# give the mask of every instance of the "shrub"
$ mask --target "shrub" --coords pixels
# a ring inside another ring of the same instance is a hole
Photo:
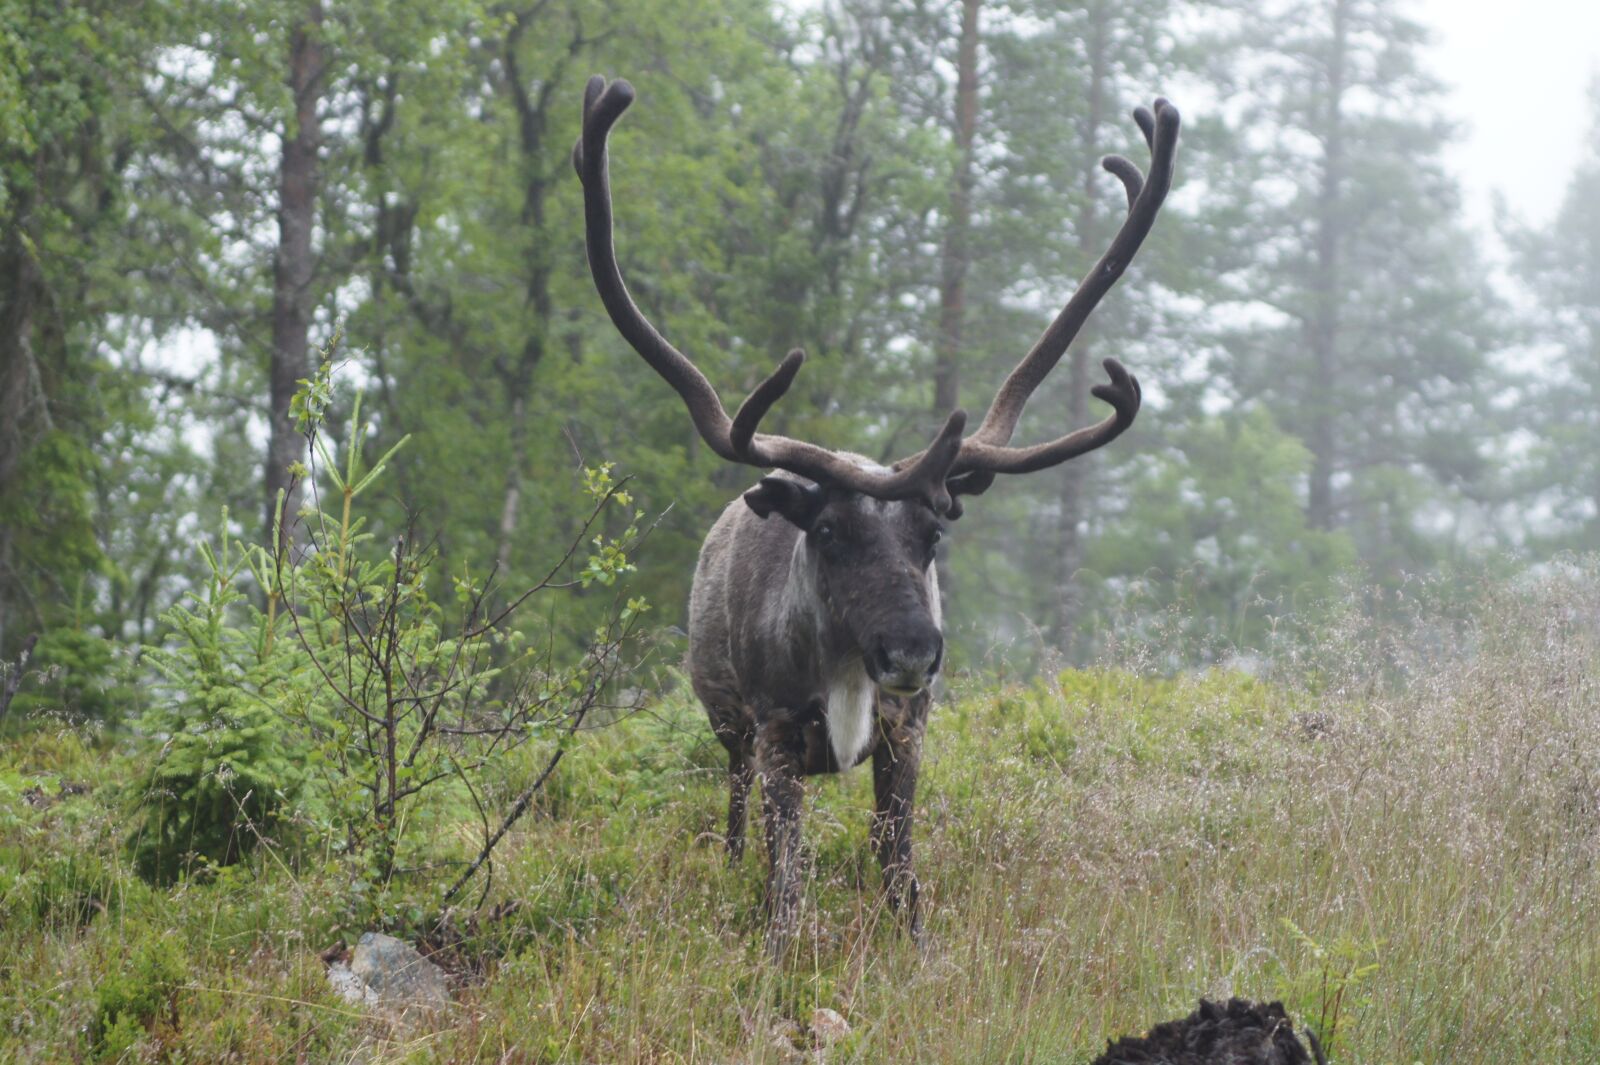
[[[447,902],[490,857],[495,844],[527,809],[592,710],[595,725],[610,722],[622,710],[610,696],[648,607],[618,591],[570,658],[564,640],[528,638],[509,623],[517,608],[539,592],[617,586],[632,568],[627,553],[639,537],[639,511],[628,511],[620,535],[592,534],[631,497],[607,466],[585,472],[583,486],[592,508],[578,533],[545,577],[519,596],[507,597],[491,582],[442,571],[440,556],[409,529],[392,537],[376,538],[357,504],[405,439],[369,466],[364,460],[365,433],[358,396],[349,420],[351,435],[338,455],[317,432],[332,391],[327,364],[295,399],[296,417],[311,440],[311,466],[296,474],[326,484],[297,515],[283,515],[269,547],[241,546],[224,527],[216,547],[200,544],[210,575],[185,603],[164,616],[174,633],[172,645],[149,655],[166,680],[163,699],[139,723],[163,747],[134,787],[136,828],[130,839],[141,873],[154,880],[170,881],[196,865],[227,866],[291,826],[341,857],[349,880],[351,921],[389,920],[416,912],[415,895],[391,884],[403,870],[445,867],[441,841],[462,838],[461,826],[483,826],[482,846],[443,895]],[[543,740],[543,767],[504,808],[490,777],[500,778],[508,755]],[[262,607],[244,595],[246,583],[261,592]]]
[[[1281,920],[1297,948],[1298,957],[1293,964],[1286,958],[1278,960],[1278,995],[1317,1037],[1329,1055],[1341,1047],[1353,1015],[1371,1005],[1367,984],[1379,971],[1378,957],[1383,945],[1381,941],[1365,941],[1346,935],[1329,942],[1319,942],[1287,918]]]
[[[44,715],[59,715],[73,722],[91,721],[111,725],[121,722],[136,699],[126,663],[117,659],[117,644],[82,628],[62,626],[44,631],[33,648],[25,680],[11,706],[11,719],[18,722]]]
[[[112,905],[119,885],[114,867],[97,854],[81,851],[35,854],[19,851],[10,854],[0,851],[0,865],[16,868],[17,874],[6,894],[4,912],[49,927],[78,928]]]
[[[210,571],[205,583],[164,617],[176,636],[169,649],[151,649],[149,658],[166,680],[165,695],[139,720],[142,732],[163,740],[163,747],[132,786],[135,827],[129,839],[138,869],[148,879],[167,883],[185,872],[197,858],[222,866],[236,861],[277,828],[304,785],[304,746],[268,702],[275,688],[282,686],[289,664],[262,643],[259,611],[251,610],[237,587],[247,557],[229,537],[225,519],[218,549],[198,545]],[[255,632],[230,623],[236,609],[244,609],[255,623]]]
[[[161,1022],[176,1029],[179,1019],[177,993],[188,978],[188,967],[176,941],[161,934],[147,933],[132,944],[125,964],[120,970],[107,974],[96,990],[94,1014],[88,1031],[91,1050],[102,1061],[120,1061],[144,1035]]]

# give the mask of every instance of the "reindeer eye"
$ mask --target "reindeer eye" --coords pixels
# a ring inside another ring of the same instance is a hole
[[[836,531],[833,523],[824,521],[818,524],[814,530],[814,535],[819,546],[829,546],[836,540]]]

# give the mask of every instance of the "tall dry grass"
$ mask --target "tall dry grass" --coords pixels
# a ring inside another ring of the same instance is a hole
[[[1081,1062],[1110,1038],[1189,1011],[1198,995],[1284,998],[1299,1021],[1319,1028],[1336,1062],[1600,1062],[1600,878],[1600,567],[1574,564],[1472,589],[1422,585],[1378,606],[1362,595],[1257,661],[1261,676],[1219,671],[1160,679],[1139,666],[1163,658],[1157,638],[1108,667],[999,688],[959,681],[932,720],[916,844],[927,914],[926,942],[916,950],[880,908],[866,834],[871,788],[865,771],[808,787],[806,931],[785,967],[760,961],[760,849],[728,871],[718,845],[724,799],[721,755],[694,706],[677,694],[580,749],[500,861],[487,901],[518,905],[460,945],[456,960],[471,962],[455,1010],[431,1025],[407,1029],[354,1013],[324,990],[314,948],[338,934],[337,871],[289,876],[276,866],[164,892],[127,887],[122,904],[64,921],[40,915],[38,863],[4,892],[0,989],[11,1000],[0,1059],[28,1061],[80,1060],[100,976],[125,964],[121,944],[153,936],[181,942],[190,964],[172,1024],[156,1023],[135,1051],[153,1060],[775,1062],[822,1056],[832,1062]],[[0,845],[91,851],[123,882],[113,833],[93,829],[109,808],[84,798],[5,825]],[[810,1049],[805,1024],[819,1005],[842,1012],[853,1032],[821,1056]],[[4,778],[13,788],[43,747],[8,751]]]

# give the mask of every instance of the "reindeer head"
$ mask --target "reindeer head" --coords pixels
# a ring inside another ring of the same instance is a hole
[[[843,639],[839,650],[850,656],[859,655],[871,680],[894,694],[911,694],[932,684],[943,661],[942,617],[933,558],[946,524],[932,508],[918,499],[884,500],[848,489],[798,479],[789,473],[766,476],[743,496],[745,503],[764,520],[775,514],[797,527],[803,534],[795,550],[803,553],[801,573],[829,619],[828,631]]]

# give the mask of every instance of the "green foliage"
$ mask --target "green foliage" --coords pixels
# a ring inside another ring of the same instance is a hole
[[[1119,765],[1131,772],[1158,765],[1172,772],[1187,772],[1197,778],[1246,777],[1259,768],[1264,754],[1252,743],[1240,744],[1240,736],[1252,736],[1269,722],[1287,716],[1298,701],[1293,692],[1238,672],[1222,670],[1168,677],[1151,677],[1117,669],[1066,670],[1050,680],[1038,678],[1029,683],[981,689],[942,712],[937,735],[954,735],[957,743],[990,750],[993,757],[1020,759],[1018,773],[1069,773],[1082,777]],[[982,774],[962,783],[974,801],[981,801],[985,784]],[[1085,736],[1093,733],[1097,747],[1084,749]]]
[[[1242,6],[1241,33],[1252,68],[1249,106],[1238,144],[1253,160],[1216,194],[1237,203],[1232,237],[1241,242],[1228,303],[1253,323],[1224,331],[1222,356],[1209,365],[1231,400],[1260,403],[1312,453],[1305,504],[1312,527],[1346,532],[1373,579],[1389,585],[1470,547],[1455,538],[1463,523],[1425,520],[1430,512],[1462,515],[1490,484],[1491,452],[1484,429],[1496,376],[1485,355],[1505,340],[1504,308],[1491,286],[1486,263],[1462,222],[1458,184],[1442,163],[1454,129],[1440,113],[1441,87],[1426,69],[1427,30],[1396,0],[1289,0]]]
[[[7,574],[0,574],[0,609],[8,614],[0,619],[0,634],[6,641],[0,653],[9,656],[29,631],[41,632],[41,649],[62,667],[55,696],[62,700],[89,693],[106,682],[102,664],[92,661],[91,637],[79,637],[74,630],[91,620],[71,607],[92,583],[107,571],[108,562],[95,537],[89,489],[92,456],[81,440],[65,430],[54,430],[30,442],[0,484],[0,543],[12,558]],[[48,592],[30,586],[27,590],[43,597],[48,606],[25,610],[26,598],[12,599],[24,590],[14,584],[19,573],[52,574],[57,585]],[[16,712],[61,704],[42,700],[13,707]],[[110,708],[91,696],[90,714]]]
[[[1585,396],[1587,162],[1574,179],[1573,206],[1526,260],[1549,299],[1546,334],[1568,351],[1543,397],[1533,449],[1489,447],[1498,384],[1483,353],[1503,342],[1440,152],[1448,138],[1419,28],[1388,0],[1350,0],[1348,107],[1328,104],[1331,2],[1225,4],[1197,26],[1185,0],[1058,5],[1027,0],[981,20],[975,186],[958,391],[976,411],[1101,249],[1124,210],[1116,183],[1093,166],[1105,151],[1144,152],[1126,109],[1174,79],[1230,106],[1187,108],[1178,189],[1119,293],[1104,302],[1021,428],[1032,440],[1096,414],[1080,401],[1101,355],[1119,355],[1149,383],[1149,407],[1132,434],[1066,473],[1007,479],[969,509],[943,568],[952,624],[1008,648],[1013,662],[1087,662],[1114,645],[1116,628],[1160,625],[1176,602],[1192,605],[1175,659],[1192,664],[1262,640],[1282,613],[1323,595],[1329,573],[1352,556],[1385,581],[1458,560],[1497,536],[1540,550],[1582,544],[1591,518]],[[642,306],[731,400],[770,369],[775,352],[802,344],[812,357],[771,427],[882,458],[910,451],[940,419],[927,403],[955,160],[952,127],[957,5],[845,4],[790,10],[753,0],[604,7],[559,0],[518,10],[452,1],[321,7],[323,132],[310,301],[319,323],[344,315],[368,346],[350,360],[370,384],[364,462],[411,438],[362,509],[386,542],[420,514],[442,552],[428,591],[443,600],[453,574],[494,571],[508,587],[538,580],[544,552],[584,519],[583,469],[611,463],[641,510],[657,514],[650,564],[628,575],[634,590],[680,621],[700,536],[749,476],[714,459],[687,429],[681,405],[613,330],[593,291],[582,249],[581,191],[568,164],[583,79],[594,70],[633,76],[642,95],[614,143],[618,250]],[[0,281],[31,325],[27,346],[8,334],[0,363],[24,368],[0,445],[0,656],[31,633],[70,629],[160,643],[166,610],[204,577],[192,531],[225,504],[239,516],[260,510],[257,448],[279,192],[277,148],[294,121],[284,84],[288,39],[313,5],[19,5],[0,5],[0,211],[16,241],[0,251]],[[573,596],[557,639],[572,651],[611,610],[607,595]],[[1317,183],[1328,115],[1341,117],[1346,163],[1323,202]],[[1331,383],[1318,384],[1307,342],[1328,307],[1338,311]],[[349,398],[321,388],[293,415],[339,428],[355,418]],[[1295,523],[1292,512],[1330,469],[1341,498],[1332,519]],[[1190,492],[1237,502],[1259,463],[1260,508],[1197,505]],[[1339,239],[1331,284],[1314,239],[1320,222]],[[1266,418],[1312,453],[1309,461],[1258,431]],[[630,519],[619,509],[600,530],[621,539]],[[1523,536],[1524,511],[1539,514],[1547,536]]]
[[[440,828],[495,816],[482,778],[512,752],[546,740],[564,748],[591,709],[605,701],[649,606],[621,591],[642,516],[608,466],[584,477],[592,512],[564,557],[528,594],[597,585],[615,589],[612,611],[569,662],[556,657],[551,638],[532,639],[508,623],[521,599],[500,603],[501,588],[463,573],[445,580],[437,550],[416,548],[409,533],[386,545],[369,529],[361,503],[406,441],[369,460],[360,397],[353,404],[344,450],[331,447],[319,429],[334,396],[330,357],[295,401],[311,437],[308,502],[277,542],[306,544],[274,553],[235,540],[224,517],[218,540],[195,545],[210,571],[207,581],[163,619],[174,635],[168,646],[147,653],[166,683],[139,728],[161,746],[129,790],[136,826],[128,837],[139,872],[161,884],[201,869],[226,882],[230,867],[262,843],[272,843],[276,859],[300,865],[319,847],[347,877],[346,912],[352,922],[424,917],[411,890],[393,882],[401,868],[435,862]],[[618,507],[628,516],[621,533],[593,532]],[[455,603],[436,601],[433,588],[450,588]],[[252,587],[264,594],[264,611],[245,592]]]
[[[583,78],[595,69],[633,76],[642,95],[613,144],[619,254],[643,308],[729,398],[769,371],[775,351],[802,344],[812,357],[771,427],[880,458],[910,451],[938,421],[927,396],[955,159],[951,127],[956,6],[847,4],[790,12],[753,0],[606,7],[561,0],[518,11],[456,1],[321,9],[323,127],[311,301],[319,322],[343,315],[369,346],[350,358],[370,385],[364,463],[411,439],[362,511],[386,543],[419,514],[442,553],[427,591],[444,600],[453,574],[493,571],[509,587],[539,580],[544,552],[585,519],[582,469],[611,464],[640,509],[656,514],[650,564],[627,576],[636,592],[679,619],[703,530],[749,480],[695,442],[679,403],[616,334],[594,294],[582,250],[581,192],[568,164]],[[1357,102],[1346,110],[1352,166],[1335,197],[1346,271],[1335,386],[1338,455],[1307,462],[1262,431],[1266,418],[1316,452],[1308,427],[1327,403],[1309,377],[1304,330],[1324,302],[1309,229],[1320,128],[1328,3],[1223,5],[1215,32],[1196,33],[1182,0],[1063,6],[1029,1],[981,22],[975,183],[959,393],[976,410],[1102,248],[1123,210],[1116,183],[1093,166],[1104,151],[1143,152],[1125,110],[1165,80],[1193,80],[1239,106],[1190,112],[1175,194],[1132,273],[1090,324],[1021,429],[1037,436],[1095,414],[1079,402],[1099,356],[1118,354],[1149,381],[1149,408],[1132,434],[1066,473],[1008,479],[970,509],[944,567],[953,625],[1012,648],[1013,661],[1086,662],[1113,645],[1115,627],[1157,625],[1179,601],[1197,621],[1172,652],[1187,663],[1260,642],[1281,613],[1321,596],[1329,573],[1353,555],[1386,580],[1450,556],[1446,525],[1475,547],[1493,531],[1475,519],[1521,490],[1515,478],[1486,493],[1479,427],[1493,393],[1481,353],[1498,339],[1437,153],[1443,141],[1414,26],[1384,0],[1352,2]],[[40,480],[0,484],[0,526],[21,546],[0,653],[23,637],[12,617],[160,642],[165,610],[205,575],[189,544],[196,514],[259,509],[253,411],[264,391],[280,139],[294,120],[284,86],[288,36],[312,8],[252,0],[237,9],[17,8],[1,44],[0,127],[22,131],[15,144],[63,144],[37,173],[17,154],[9,194],[43,196],[30,229],[70,336],[35,336],[61,447],[29,429]],[[1292,520],[1330,460],[1349,506],[1331,523]],[[292,414],[300,428],[363,422],[325,381]],[[144,360],[189,326],[209,358],[190,380]],[[605,594],[573,596],[557,639],[573,651],[612,608]],[[1238,500],[1259,463],[1260,507],[1197,507],[1189,491]],[[621,540],[632,523],[620,508],[597,529]],[[1549,439],[1567,456],[1581,451],[1558,426]],[[606,588],[604,552],[587,591]],[[1562,520],[1584,510],[1567,492]]]
[[[643,516],[643,511],[634,511],[625,530],[619,536],[596,535],[591,542],[592,550],[579,576],[580,584],[586,588],[593,584],[609,587],[615,584],[619,577],[636,572],[637,567],[628,560],[627,549],[639,536],[638,522]],[[583,490],[591,499],[603,504],[613,500],[620,507],[626,508],[632,505],[633,497],[618,484],[613,476],[614,464],[606,463],[597,468],[584,469]],[[643,600],[630,601],[626,609],[630,611],[643,610]]]
[[[310,503],[285,554],[194,533],[216,512],[255,515],[282,137],[293,125],[283,62],[313,4],[252,0],[232,6],[0,1],[0,659],[41,636],[11,719],[33,721],[0,751],[0,991],[21,1060],[54,1060],[92,1025],[94,1055],[202,1061],[353,1058],[483,1057],[485,1046],[580,1060],[762,1059],[770,1018],[838,1005],[858,1028],[836,1055],[854,1060],[1054,1060],[1191,1006],[1195,994],[1277,988],[1351,1058],[1595,1057],[1594,960],[1570,929],[1592,926],[1592,660],[1533,667],[1583,641],[1541,627],[1595,614],[1590,600],[1563,603],[1490,669],[1427,672],[1450,639],[1491,647],[1503,618],[1441,620],[1410,644],[1365,634],[1412,609],[1411,573],[1432,567],[1465,587],[1473,552],[1493,536],[1535,552],[1596,543],[1597,189],[1587,157],[1551,230],[1518,241],[1554,360],[1548,380],[1503,390],[1486,356],[1506,340],[1441,154],[1449,138],[1420,31],[1393,0],[985,4],[961,398],[975,412],[1101,249],[1123,210],[1119,189],[1092,164],[1105,151],[1143,152],[1125,110],[1168,84],[1191,85],[1177,189],[1136,265],[1032,404],[1019,443],[1077,427],[1084,369],[1114,353],[1144,377],[1149,405],[1133,432],[1067,474],[1003,479],[958,525],[946,567],[957,665],[1025,680],[991,686],[965,676],[930,733],[919,845],[936,937],[916,963],[872,903],[865,775],[815,782],[806,840],[817,929],[806,970],[773,975],[754,964],[760,863],[725,872],[719,853],[725,760],[685,687],[660,698],[625,647],[654,606],[679,619],[703,530],[755,475],[709,455],[672,394],[612,329],[584,263],[581,196],[569,163],[583,78],[595,70],[634,78],[641,96],[613,143],[618,251],[638,302],[732,399],[797,343],[812,359],[769,427],[881,458],[913,450],[942,415],[927,402],[950,202],[956,5],[552,0],[513,10],[470,0],[320,6],[324,58],[311,320],[349,316],[365,403],[320,369],[294,403]],[[311,949],[359,924],[421,924],[450,874],[531,794],[479,884],[523,911],[472,932],[472,1023],[392,1045],[331,1000]],[[151,942],[165,936],[193,960],[184,1030],[135,990],[185,982]],[[1276,650],[1299,654],[1292,687],[1195,667]],[[1324,628],[1319,602],[1356,561],[1379,576]],[[1335,11],[1348,16],[1348,79],[1331,72]],[[528,588],[542,589],[521,620],[487,624]],[[1326,478],[1336,505],[1313,519],[1306,486]],[[1414,677],[1430,677],[1428,698],[1389,702]],[[106,723],[93,744],[57,727]],[[1058,671],[1100,655],[1120,668]]]
[[[22,865],[27,886],[0,915],[0,994],[11,1003],[4,1053],[21,1065],[116,1053],[189,1061],[345,1060],[364,1052],[376,1062],[511,1056],[612,1062],[773,1061],[776,1041],[809,1052],[811,1010],[838,1009],[853,1028],[841,1054],[856,1062],[1087,1061],[1112,1038],[1191,1011],[1198,996],[1284,997],[1297,1030],[1316,1030],[1337,1062],[1592,1061],[1600,1022],[1588,925],[1599,880],[1595,807],[1598,566],[1483,586],[1472,602],[1414,618],[1326,627],[1318,641],[1357,664],[1379,646],[1405,665],[1395,683],[1369,687],[1321,672],[1312,691],[1281,662],[1276,683],[1226,671],[1165,676],[1096,668],[998,688],[966,679],[933,709],[918,796],[916,850],[928,935],[915,949],[883,909],[867,830],[873,785],[867,772],[808,780],[803,854],[806,906],[800,958],[781,968],[761,962],[761,832],[742,865],[729,869],[719,843],[726,805],[725,759],[692,696],[678,685],[623,722],[585,737],[498,852],[484,908],[461,907],[444,936],[443,962],[469,973],[455,1007],[414,1030],[337,1000],[317,951],[352,934],[347,863],[273,863],[163,889],[138,888],[118,860],[119,831],[84,832],[85,825],[117,823],[116,787],[38,807],[14,801],[8,786],[99,773],[111,783],[138,772],[141,751],[114,756],[34,732],[0,750],[0,870]],[[482,782],[497,796],[520,794],[547,762],[548,734],[492,766]],[[68,920],[86,880],[121,900],[83,925]],[[50,872],[61,901],[34,910],[45,857],[72,855],[80,872]],[[430,857],[448,862],[463,823],[442,818]],[[1474,637],[1441,648],[1439,634],[1464,624]]]
[[[1528,394],[1512,416],[1515,428],[1527,425],[1531,411],[1541,428],[1525,461],[1504,472],[1499,498],[1520,511],[1531,494],[1555,519],[1533,535],[1542,552],[1563,549],[1586,551],[1600,549],[1600,408],[1600,241],[1600,120],[1600,76],[1593,78],[1588,93],[1588,136],[1581,141],[1587,149],[1570,178],[1558,213],[1544,230],[1513,229],[1511,234],[1521,269],[1529,275],[1543,313],[1531,325],[1534,336],[1553,346],[1554,366],[1529,385]]]
[[[3,907],[13,920],[29,920],[43,927],[74,931],[116,903],[119,883],[114,865],[95,854],[75,851],[64,854],[30,854],[24,849],[0,855],[0,866],[10,867],[16,875],[5,891]]]
[[[169,882],[197,863],[227,865],[253,850],[263,836],[276,833],[303,783],[303,771],[284,742],[281,720],[269,710],[249,703],[194,703],[198,715],[173,722],[179,730],[161,750],[156,764],[136,783],[139,818],[130,838],[140,871],[157,882]],[[164,714],[147,714],[147,723],[159,722]]]
[[[124,168],[148,131],[147,115],[125,102],[135,98],[143,64],[171,26],[164,6],[77,2],[45,6],[6,0],[0,4],[0,289],[0,548],[0,657],[9,657],[29,634],[88,624],[92,620],[77,610],[112,570],[94,514],[101,435],[139,408],[116,383],[105,350],[140,328],[127,320],[111,321],[130,307],[138,283],[130,279],[149,250],[128,239]]]
[[[1341,1048],[1342,1037],[1362,1011],[1373,1003],[1367,986],[1382,968],[1376,960],[1383,946],[1382,941],[1364,941],[1344,935],[1328,943],[1320,943],[1285,916],[1283,925],[1293,938],[1295,962],[1284,961],[1275,996],[1283,1001],[1293,1016],[1300,1016],[1318,1037],[1324,1051],[1331,1057]]]
[[[196,545],[210,572],[204,584],[164,617],[174,634],[172,647],[149,649],[148,658],[166,681],[162,694],[140,720],[140,730],[162,745],[130,790],[135,823],[129,839],[137,866],[150,879],[167,883],[198,863],[225,866],[251,852],[262,839],[277,833],[305,784],[306,739],[288,728],[270,700],[279,696],[296,666],[269,641],[270,622],[249,604],[240,587],[249,551],[230,535],[225,515],[216,546],[200,540]]]
[[[686,675],[675,672],[669,676],[675,687],[672,695],[662,697],[618,727],[608,730],[602,753],[594,757],[570,759],[546,785],[538,799],[539,809],[550,817],[565,820],[601,804],[612,804],[619,816],[608,829],[625,839],[632,816],[658,811],[676,802],[686,788],[706,776],[726,770],[726,751],[703,727],[704,713],[690,691]]]
[[[127,943],[125,959],[121,965],[104,975],[95,991],[95,1009],[88,1031],[89,1045],[99,1061],[120,1061],[149,1030],[160,1023],[173,1028],[179,1023],[178,992],[189,976],[188,966],[177,941],[152,929],[134,928]]]
[[[1335,580],[1355,561],[1355,547],[1346,533],[1312,528],[1296,487],[1309,472],[1312,456],[1298,439],[1279,430],[1263,409],[1193,420],[1170,433],[1169,447],[1132,465],[1129,503],[1088,550],[1085,565],[1096,579],[1096,623],[1115,632],[1149,626],[1151,617],[1181,619],[1169,649],[1182,661],[1212,661],[1234,650],[1263,648],[1282,619],[1306,614],[1333,592]]]
[[[48,629],[38,640],[28,666],[29,673],[10,709],[18,720],[43,715],[71,721],[92,721],[114,726],[120,724],[133,707],[136,697],[132,669],[123,659],[123,647],[86,629],[66,626]]]

